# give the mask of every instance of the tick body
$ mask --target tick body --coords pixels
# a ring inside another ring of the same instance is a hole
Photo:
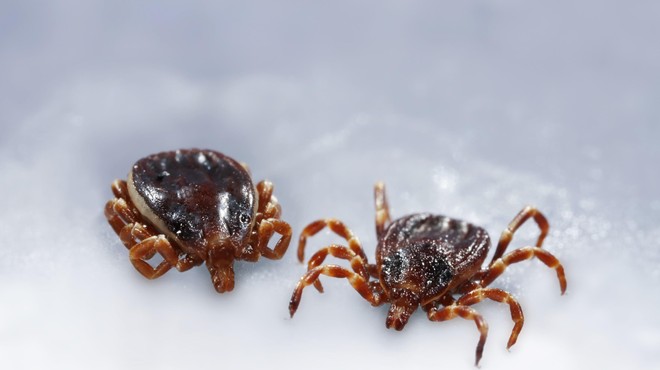
[[[291,227],[280,219],[281,208],[273,194],[273,185],[265,180],[254,185],[246,166],[223,154],[212,150],[192,149],[158,153],[138,160],[129,172],[127,181],[115,180],[111,187],[116,198],[106,203],[105,217],[129,251],[129,258],[136,269],[148,279],[157,279],[173,267],[182,272],[206,262],[215,290],[221,293],[234,289],[234,275],[233,264],[235,260],[257,261],[261,255],[271,259],[280,259],[287,250],[291,235]],[[154,268],[147,261],[157,253],[162,256],[163,261]],[[268,248],[268,242],[275,232],[282,235],[273,249]]]
[[[289,306],[291,317],[295,314],[306,286],[313,285],[322,293],[323,288],[319,280],[320,275],[347,279],[356,291],[374,306],[390,303],[390,307],[386,320],[386,327],[402,330],[413,312],[419,307],[425,310],[430,321],[445,321],[458,317],[474,321],[480,333],[480,337],[476,350],[476,365],[481,360],[488,329],[487,324],[481,315],[471,306],[486,299],[508,304],[514,324],[507,348],[515,343],[524,323],[522,309],[514,297],[503,290],[487,287],[511,264],[536,257],[546,265],[556,271],[562,294],[566,288],[566,281],[562,265],[554,256],[540,247],[550,228],[546,219],[535,207],[525,207],[513,220],[502,234],[491,262],[484,265],[491,243],[488,233],[482,228],[473,224],[444,216],[425,213],[413,214],[391,221],[383,183],[377,183],[375,189],[377,246],[375,264],[370,264],[357,238],[342,222],[335,219],[318,220],[308,225],[301,233],[298,250],[298,257],[302,263],[307,239],[327,226],[347,241],[348,246],[331,245],[316,252],[309,260],[307,273],[300,279],[292,295]],[[536,246],[528,246],[505,253],[515,231],[530,218],[534,219],[541,230]],[[350,269],[335,265],[321,265],[328,255],[350,261]]]

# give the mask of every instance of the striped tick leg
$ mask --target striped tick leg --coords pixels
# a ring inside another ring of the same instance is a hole
[[[488,326],[482,316],[473,309],[465,305],[460,305],[456,304],[438,309],[434,308],[429,309],[427,316],[430,321],[445,321],[460,317],[467,320],[473,320],[475,323],[480,333],[480,338],[476,350],[476,358],[475,365],[478,365],[481,358],[488,331]]]
[[[537,209],[531,206],[527,206],[518,213],[502,233],[493,257],[491,261],[491,265],[499,258],[503,255],[511,241],[514,234],[520,226],[526,222],[529,218],[533,218],[540,230],[540,234],[537,240],[536,246],[540,248],[549,230],[549,223],[543,214]]]
[[[478,288],[459,298],[456,302],[457,305],[470,306],[478,303],[486,299],[508,304],[510,309],[511,317],[514,323],[512,331],[507,344],[507,349],[514,345],[523,326],[524,322],[524,316],[520,305],[514,297],[509,293],[499,289],[482,288]]]
[[[335,219],[329,218],[314,221],[306,226],[301,233],[299,240],[298,250],[297,252],[298,258],[301,263],[304,261],[304,249],[308,238],[316,234],[327,226],[332,231],[343,238],[348,242],[348,247],[365,261],[367,261],[367,258],[363,251],[358,239],[351,230],[346,227],[344,223]]]
[[[512,264],[531,259],[535,257],[547,266],[555,270],[560,284],[561,294],[565,293],[567,284],[563,267],[557,258],[549,252],[539,247],[528,246],[513,251],[493,262],[487,270],[483,271],[480,283],[481,287],[486,287],[505,271],[506,267]]]
[[[381,182],[377,182],[374,188],[374,194],[376,214],[375,224],[376,226],[376,231],[378,239],[382,237],[384,232],[389,225],[391,221],[388,204],[385,191],[385,185]]]
[[[303,290],[307,286],[312,285],[314,281],[318,279],[319,275],[323,274],[331,277],[342,278],[347,278],[349,282],[357,292],[374,306],[382,305],[383,301],[382,299],[383,295],[382,289],[377,289],[375,285],[370,285],[368,281],[358,274],[340,266],[334,265],[326,265],[316,267],[303,275],[297,284],[292,295],[289,305],[289,309],[291,317],[295,314],[300,302]]]
[[[316,252],[310,259],[308,263],[308,270],[311,270],[322,264],[328,254],[338,258],[348,260],[354,272],[358,274],[368,281],[370,278],[370,272],[376,269],[376,265],[370,265],[352,250],[344,246],[336,245],[331,245]],[[324,291],[320,280],[316,279],[313,284],[318,291],[322,293]]]

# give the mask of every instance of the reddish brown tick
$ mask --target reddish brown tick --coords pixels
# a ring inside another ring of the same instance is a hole
[[[402,330],[413,312],[421,306],[431,321],[445,321],[458,317],[474,321],[480,333],[480,337],[476,350],[476,365],[480,361],[487,335],[488,327],[481,315],[470,306],[487,299],[508,304],[514,325],[507,347],[511,347],[516,341],[524,322],[522,310],[519,304],[511,294],[502,290],[488,287],[511,264],[536,257],[546,265],[556,271],[562,294],[566,288],[566,281],[562,265],[552,254],[540,247],[548,232],[549,225],[545,217],[536,208],[526,207],[515,217],[501,236],[492,260],[485,268],[481,267],[486,258],[490,245],[490,237],[484,229],[469,223],[443,216],[424,213],[413,214],[391,221],[383,183],[377,183],[375,189],[377,247],[375,264],[369,264],[360,244],[352,232],[340,221],[333,219],[318,220],[305,227],[300,236],[298,251],[298,259],[303,262],[306,239],[327,226],[347,241],[349,246],[331,245],[320,250],[309,259],[307,272],[299,281],[292,295],[289,306],[291,317],[295,313],[299,305],[304,287],[313,284],[320,292],[324,291],[318,277],[324,275],[339,278],[346,278],[357,292],[374,306],[391,303],[386,322],[386,327]],[[534,218],[541,231],[535,246],[527,246],[504,254],[516,230],[529,218]],[[351,271],[338,265],[321,265],[328,255],[350,261]]]
[[[254,186],[246,166],[223,154],[210,150],[191,149],[158,153],[138,160],[128,175],[128,181],[114,180],[112,190],[116,198],[107,202],[105,209],[106,218],[123,243],[129,250],[129,258],[136,269],[148,279],[158,278],[173,267],[182,272],[205,262],[217,292],[222,293],[234,289],[233,260],[257,261],[261,255],[270,259],[280,259],[287,250],[291,236],[291,227],[280,219],[281,208],[273,194],[273,184],[264,180]],[[148,262],[158,252],[164,260],[154,269]],[[268,242],[275,232],[282,235],[272,250],[268,246]]]

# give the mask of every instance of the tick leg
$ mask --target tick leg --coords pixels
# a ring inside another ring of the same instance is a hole
[[[531,206],[527,206],[519,212],[502,233],[500,238],[494,255],[491,261],[491,264],[503,255],[511,241],[514,234],[520,226],[526,222],[529,218],[533,218],[540,230],[540,234],[537,240],[536,246],[540,248],[549,230],[549,223],[543,214],[537,209]]]
[[[374,189],[374,193],[376,214],[376,219],[375,221],[377,237],[380,239],[388,225],[390,224],[391,220],[389,211],[389,207],[386,196],[384,183],[380,182],[377,182]]]
[[[478,365],[481,358],[488,331],[488,326],[482,316],[473,309],[464,305],[454,305],[446,307],[438,309],[434,308],[430,308],[427,315],[430,321],[445,321],[460,317],[467,320],[473,320],[475,323],[480,333],[480,338],[476,350],[476,358],[475,365]]]
[[[121,198],[126,200],[130,200],[128,193],[127,184],[125,180],[115,179],[117,180],[114,180],[111,186],[112,191],[116,198]]]
[[[179,258],[179,259],[176,266],[175,266],[179,272],[184,272],[194,267],[201,265],[201,264],[205,261],[197,257],[186,254]]]
[[[151,233],[145,226],[138,223],[131,223],[123,227],[119,234],[120,238],[126,247],[130,250],[129,257],[137,270],[148,278],[152,279],[160,276],[166,272],[172,266],[165,268],[160,266],[155,269],[151,268],[146,261],[152,258],[157,253],[161,253],[164,258],[169,257],[161,263],[167,262],[181,272],[186,271],[195,266],[199,265],[204,261],[196,257],[185,254],[181,256],[171,245],[168,240],[165,246],[148,239],[159,238],[166,238],[162,235],[156,236]],[[150,270],[160,270],[165,270],[155,276],[151,277],[154,273]],[[141,262],[133,260],[137,255]],[[141,267],[136,266],[137,262]],[[146,264],[149,268],[144,267]]]
[[[455,304],[459,305],[470,306],[478,303],[486,299],[508,304],[510,309],[511,317],[514,323],[514,325],[507,346],[508,349],[515,344],[519,334],[522,329],[524,322],[524,318],[521,306],[513,296],[509,293],[499,289],[482,288],[478,288],[464,295],[457,300]]]
[[[443,306],[450,306],[454,305],[456,301],[452,295],[451,293],[446,293],[446,294],[435,300],[428,303],[424,304],[421,306],[424,311],[428,313],[428,311],[432,308],[436,308],[440,305]]]
[[[323,219],[312,222],[305,227],[301,233],[299,240],[297,255],[300,262],[304,262],[304,249],[308,238],[316,234],[327,226],[332,231],[346,240],[350,249],[362,258],[366,262],[367,258],[358,239],[349,228],[346,227],[344,223],[336,219],[328,218],[330,219]]]
[[[179,256],[166,238],[162,235],[150,237],[137,244],[130,249],[129,257],[135,268],[144,276],[149,279],[154,279],[160,277],[169,270],[172,266],[176,266],[179,260]],[[155,268],[145,261],[154,256],[155,252],[160,253],[164,260]]]
[[[539,247],[528,246],[513,251],[505,255],[492,263],[488,269],[483,272],[480,284],[483,288],[487,286],[500,276],[509,265],[536,257],[547,266],[555,270],[560,284],[561,294],[564,294],[566,289],[567,284],[563,267],[557,258],[549,252]]]
[[[144,240],[155,235],[150,232],[142,225],[138,223],[131,223],[124,226],[119,233],[120,239],[126,247],[130,250],[134,246]],[[154,255],[147,257],[150,258]]]
[[[123,198],[116,198],[107,202],[104,211],[105,216],[111,226],[116,233],[119,234],[123,227],[127,224],[136,222],[139,216],[136,213]]]
[[[331,245],[318,251],[312,256],[308,262],[308,270],[311,270],[323,263],[328,254],[338,258],[348,260],[354,272],[358,273],[361,276],[368,281],[370,276],[368,269],[368,266],[363,259],[352,250],[344,246],[336,245]],[[314,283],[315,288],[322,293],[323,289],[321,282],[317,279]]]
[[[291,318],[295,314],[300,302],[303,290],[307,286],[312,285],[318,278],[320,274],[338,278],[347,278],[349,282],[360,295],[374,306],[382,305],[382,290],[377,289],[374,285],[370,285],[368,281],[358,274],[340,266],[334,265],[319,266],[309,271],[301,277],[295,288],[290,301],[289,308]]]
[[[275,218],[279,218],[281,214],[281,207],[278,202],[276,197],[273,196],[273,192],[274,188],[273,184],[267,180],[263,180],[258,183],[256,187],[259,198],[257,213],[262,215],[262,219]]]
[[[257,248],[264,257],[276,260],[282,258],[288,247],[290,242],[292,232],[289,224],[279,219],[270,218],[262,220],[259,227],[259,239]],[[268,248],[268,242],[275,232],[279,233],[282,236],[277,242],[273,249]]]

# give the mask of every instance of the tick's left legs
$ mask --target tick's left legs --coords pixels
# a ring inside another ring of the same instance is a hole
[[[288,247],[290,242],[292,232],[289,224],[279,219],[270,218],[262,220],[259,227],[259,239],[257,249],[264,257],[276,260],[282,258]],[[282,236],[277,242],[273,249],[268,248],[268,242],[275,232],[279,233]]]
[[[427,315],[429,320],[434,321],[445,321],[460,317],[464,319],[474,321],[480,333],[480,338],[476,350],[476,358],[475,365],[478,365],[481,358],[488,331],[488,326],[482,316],[473,309],[465,305],[460,305],[456,304],[438,309],[434,308],[429,309]]]
[[[240,258],[247,260],[256,261],[260,255],[270,259],[281,259],[288,248],[290,241],[292,232],[289,224],[279,219],[281,212],[281,208],[276,198],[272,195],[273,191],[273,186],[271,182],[264,180],[256,185],[259,199],[254,231],[250,241],[250,245],[255,246],[256,251],[251,254],[247,254]],[[268,248],[268,242],[275,233],[282,235],[273,249]]]
[[[455,301],[457,305],[461,305],[470,306],[478,303],[486,299],[508,304],[510,309],[511,317],[514,323],[514,326],[507,344],[507,349],[514,345],[520,332],[522,329],[524,322],[524,317],[520,305],[514,297],[509,293],[499,289],[479,288],[464,295]]]
[[[376,270],[376,265],[370,265],[352,250],[344,246],[336,245],[331,245],[318,251],[312,256],[308,262],[308,270],[311,270],[318,266],[320,266],[328,255],[329,254],[334,257],[347,260],[350,264],[352,269],[366,280],[369,280],[374,270]],[[315,288],[320,292],[323,292],[323,286],[318,278],[314,283]]]
[[[560,284],[561,293],[564,294],[567,284],[563,267],[557,258],[549,252],[541,248],[537,247],[528,246],[513,251],[505,255],[491,264],[489,268],[484,271],[480,274],[481,278],[479,286],[486,287],[502,274],[509,265],[536,257],[547,266],[555,270]]]
[[[389,207],[386,196],[385,187],[384,183],[380,182],[377,182],[374,188],[374,196],[376,212],[376,219],[375,223],[377,236],[379,240],[382,236],[385,230],[390,223],[391,219],[389,211]]]
[[[274,187],[272,183],[266,180],[261,180],[256,186],[258,197],[259,197],[257,213],[259,215],[266,219],[271,218],[279,218],[281,214],[281,207],[278,202],[276,197],[273,194]]]
[[[536,246],[540,248],[549,230],[549,223],[543,214],[537,209],[531,206],[525,206],[514,218],[503,232],[499,240],[497,248],[491,261],[491,264],[503,255],[512,239],[514,234],[520,226],[526,222],[529,218],[533,218],[540,230],[540,234],[537,240]]]
[[[349,248],[362,258],[366,262],[367,258],[358,239],[350,229],[342,222],[336,219],[329,218],[327,219],[321,219],[308,224],[303,230],[299,238],[299,244],[297,253],[299,261],[303,263],[304,257],[304,249],[308,238],[316,234],[322,230],[327,226],[332,231],[346,240]]]
[[[304,288],[314,283],[321,274],[338,278],[346,278],[357,292],[374,306],[382,305],[382,298],[383,292],[379,284],[371,284],[360,275],[343,267],[335,265],[319,266],[309,271],[300,279],[295,288],[289,304],[290,315],[293,316],[298,308]]]

